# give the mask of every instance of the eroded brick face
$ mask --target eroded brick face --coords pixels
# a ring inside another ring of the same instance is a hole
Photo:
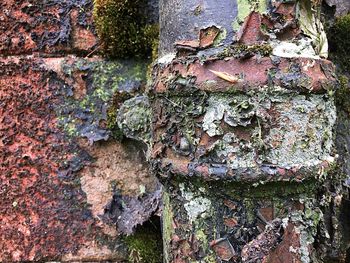
[[[52,260],[75,261],[87,260],[97,262],[108,260],[120,262],[127,256],[125,246],[121,243],[114,219],[121,215],[123,221],[126,215],[120,207],[116,208],[111,203],[116,190],[128,199],[123,202],[127,205],[136,198],[140,209],[147,200],[137,199],[140,194],[147,195],[157,188],[157,180],[150,175],[141,146],[126,140],[121,142],[114,139],[111,132],[106,126],[108,109],[114,94],[118,89],[124,88],[128,90],[138,89],[143,81],[144,76],[141,70],[146,64],[132,62],[106,61],[98,57],[84,58],[74,56],[46,58],[24,56],[0,59],[0,196],[1,200],[0,209],[1,220],[0,227],[0,262]],[[139,216],[134,224],[132,217],[128,225],[132,229],[146,219],[139,213],[135,211]],[[152,214],[154,210],[143,212]],[[145,190],[140,193],[140,186]]]
[[[77,171],[89,162],[90,156],[80,148],[75,141],[70,141],[58,126],[55,106],[61,103],[65,96],[64,83],[55,72],[47,68],[41,59],[15,57],[11,59],[0,59],[0,173],[1,222],[0,227],[0,261],[4,262],[58,259],[70,252],[75,252],[84,244],[94,242],[97,232],[95,221],[87,204],[85,194],[80,187]],[[92,26],[92,1],[17,1],[7,0],[0,3],[0,55],[30,55],[34,52],[40,52],[52,56],[75,52],[90,52],[97,42]],[[76,41],[84,37],[85,41]]]
[[[5,55],[10,55],[29,54],[33,52],[40,52],[61,54],[82,52],[87,53],[91,51],[97,43],[97,39],[94,33],[92,18],[92,1],[72,0],[64,1],[56,0],[52,1],[12,0],[5,0],[0,3],[0,54]]]
[[[98,44],[92,19],[92,1],[78,0],[59,1],[5,0],[0,3],[0,221],[0,262],[58,261],[122,262],[127,257],[126,248],[120,241],[120,234],[106,212],[115,213],[120,212],[107,207],[117,189],[130,200],[140,195],[140,184],[146,193],[155,189],[156,182],[147,169],[141,149],[129,142],[120,142],[112,138],[112,133],[107,126],[107,114],[114,94],[120,89],[131,91],[138,90],[144,83],[147,62],[119,61],[107,61],[99,57],[85,58],[94,54]]]
[[[36,260],[47,258],[55,258],[67,252],[76,250],[79,244],[86,242],[94,233],[96,227],[84,199],[84,194],[78,185],[74,184],[75,174],[64,177],[59,176],[59,171],[65,169],[71,165],[72,158],[82,154],[77,146],[64,139],[63,133],[57,128],[56,117],[53,111],[53,105],[59,103],[61,88],[54,73],[43,69],[43,65],[39,60],[23,59],[15,60],[1,60],[0,85],[0,132],[1,188],[0,195],[1,201],[0,212],[1,216],[0,235],[0,258],[1,262]],[[82,164],[88,159],[82,156]]]

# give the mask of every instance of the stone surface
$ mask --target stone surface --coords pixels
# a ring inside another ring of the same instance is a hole
[[[231,25],[237,16],[238,11],[237,2],[236,0],[231,0],[219,3],[218,2],[206,1],[205,2],[196,0],[187,2],[175,0],[176,1],[170,1],[160,0],[160,7],[161,11],[160,20],[161,27],[160,36],[160,57],[175,51],[173,44],[177,41],[190,40],[197,40],[200,36],[200,30],[206,28],[213,26],[220,28],[227,39],[222,39],[226,44],[229,43],[233,36],[233,29]]]
[[[325,0],[325,1],[329,6],[334,7],[335,7],[336,10],[336,14],[334,15],[339,16],[346,15],[350,10],[350,2],[346,0]]]

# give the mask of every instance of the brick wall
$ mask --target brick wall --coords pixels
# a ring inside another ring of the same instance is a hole
[[[106,206],[111,202],[116,188],[130,198],[140,195],[140,188],[150,191],[155,188],[155,181],[150,175],[145,164],[142,150],[130,141],[120,142],[112,138],[112,133],[108,128],[108,110],[115,92],[122,89],[136,91],[145,84],[146,63],[141,61],[108,61],[97,55],[99,45],[92,21],[92,0],[45,1],[16,0],[5,0],[0,3],[0,198],[0,262],[24,261],[81,260],[95,261],[108,260],[120,262],[127,257],[126,248],[120,241],[114,222],[105,215]]]

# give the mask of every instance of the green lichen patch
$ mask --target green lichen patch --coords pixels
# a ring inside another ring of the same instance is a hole
[[[146,81],[146,76],[147,62],[139,60],[137,61],[103,61],[84,59],[76,59],[73,63],[68,60],[63,61],[61,66],[65,81],[66,95],[62,104],[56,110],[59,125],[69,137],[79,136],[88,138],[91,143],[101,140],[107,140],[111,134],[116,138],[120,138],[121,135],[116,124],[116,108],[121,105],[116,100],[122,101],[126,99],[128,93],[132,94],[140,90]],[[70,83],[80,83],[73,85]]]
[[[150,55],[157,44],[159,32],[158,24],[147,24],[147,18],[144,11],[147,5],[147,1],[143,0],[94,0],[94,18],[97,32],[101,40],[105,52],[108,56],[121,58],[124,57],[137,56],[142,57]]]
[[[184,185],[180,183],[180,189],[183,197],[186,201],[185,202],[184,207],[187,213],[188,217],[191,222],[195,222],[199,217],[204,218],[208,216],[210,212],[211,208],[211,201],[208,199],[200,195],[196,195],[196,194],[186,189]],[[204,191],[204,188],[199,189]]]
[[[234,30],[238,30],[243,23],[245,18],[248,16],[251,11],[256,11],[262,13],[266,11],[267,7],[267,1],[265,0],[238,0],[237,3],[239,12],[238,13],[237,18],[233,21],[232,26]]]

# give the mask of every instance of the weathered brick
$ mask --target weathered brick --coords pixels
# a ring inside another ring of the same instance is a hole
[[[119,241],[115,223],[108,221],[105,215],[105,208],[112,199],[115,190],[120,189],[124,195],[135,196],[140,195],[140,185],[144,185],[147,192],[155,188],[155,180],[149,174],[142,156],[142,150],[137,148],[131,143],[127,144],[114,141],[104,142],[110,135],[104,124],[107,101],[112,99],[114,92],[105,93],[126,85],[129,90],[140,81],[124,83],[119,80],[98,79],[95,75],[108,77],[111,72],[101,72],[108,69],[117,74],[127,74],[131,77],[129,69],[118,62],[106,62],[98,58],[85,59],[71,58],[13,58],[0,60],[0,161],[0,196],[1,200],[0,211],[1,215],[0,232],[0,262],[61,259],[88,260],[96,261],[105,260],[120,260],[126,256],[122,245],[117,252],[112,249]],[[108,84],[96,92],[99,84]],[[85,127],[89,127],[88,134]]]
[[[95,48],[98,41],[94,31],[92,19],[92,1],[73,0],[65,1],[38,1],[22,0],[18,1],[12,0],[7,0],[0,2],[0,55],[17,55],[30,54],[34,52],[38,52],[54,54],[83,53],[87,54]]]

